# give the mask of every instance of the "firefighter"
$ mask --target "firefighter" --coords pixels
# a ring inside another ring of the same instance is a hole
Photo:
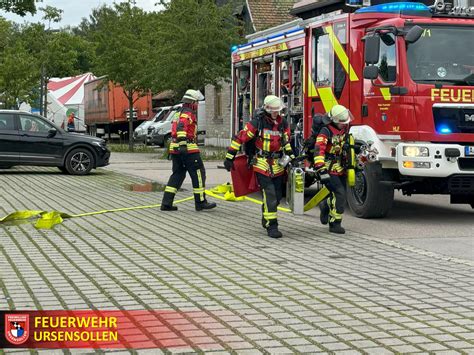
[[[68,118],[67,123],[67,128],[68,132],[74,132],[75,130],[75,113],[73,112],[71,112]]]
[[[327,187],[330,192],[329,197],[320,203],[320,222],[325,225],[329,223],[329,230],[331,233],[344,234],[345,230],[341,225],[344,208],[346,201],[346,190],[345,147],[349,130],[349,124],[352,119],[352,115],[348,109],[341,105],[335,105],[326,115],[331,120],[329,124],[321,128],[316,137],[314,159],[314,166],[319,175],[321,182]]]
[[[172,162],[172,172],[165,190],[161,206],[161,211],[174,211],[178,208],[172,204],[178,190],[181,186],[188,172],[192,181],[195,204],[195,209],[198,211],[211,209],[216,207],[216,203],[211,203],[206,200],[205,192],[205,180],[206,178],[204,165],[200,155],[197,143],[197,118],[196,113],[199,101],[205,99],[200,91],[190,89],[186,91],[182,99],[183,105],[172,123],[171,142],[169,148],[169,152]]]
[[[242,144],[253,144],[255,149],[255,156],[250,160],[263,196],[262,215],[262,224],[270,238],[282,238],[282,233],[278,230],[277,211],[277,207],[282,196],[285,169],[278,164],[278,159],[283,156],[284,151],[292,160],[294,157],[290,143],[290,130],[288,122],[284,120],[280,113],[284,106],[280,98],[274,95],[270,95],[264,98],[263,110],[258,110],[252,120],[245,125],[244,129],[239,132],[233,139],[226,155],[226,159],[224,163],[225,168],[229,171],[233,168],[233,161]]]

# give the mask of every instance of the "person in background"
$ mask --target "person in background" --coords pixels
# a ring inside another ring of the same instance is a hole
[[[75,130],[75,116],[74,112],[71,112],[68,118],[67,123],[67,131],[70,132],[74,132]]]

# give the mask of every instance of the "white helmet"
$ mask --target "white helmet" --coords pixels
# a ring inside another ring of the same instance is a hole
[[[274,95],[269,95],[265,97],[264,102],[264,107],[265,111],[269,113],[274,112],[279,112],[285,107],[281,99],[278,97]]]
[[[204,96],[202,94],[199,90],[188,89],[185,93],[182,99],[182,102],[185,103],[191,103],[195,101],[197,101],[204,100]]]
[[[334,123],[349,124],[353,118],[351,113],[350,112],[345,106],[340,105],[336,105],[331,108],[331,109],[328,114],[328,116]]]

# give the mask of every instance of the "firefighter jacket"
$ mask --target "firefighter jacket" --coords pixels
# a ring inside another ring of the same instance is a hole
[[[245,125],[244,129],[239,132],[233,139],[226,155],[226,159],[233,160],[240,149],[241,145],[253,141],[256,149],[252,162],[253,170],[267,176],[279,176],[283,174],[285,170],[278,163],[278,159],[283,155],[283,151],[292,158],[294,157],[290,143],[290,130],[288,122],[279,115],[275,123],[266,112],[255,117]]]
[[[172,138],[169,149],[170,154],[179,154],[179,149],[181,145],[187,145],[187,153],[199,153],[199,149],[197,143],[197,117],[195,111],[188,107],[183,106],[180,111],[177,112],[175,118],[173,118],[171,132],[171,138]]]
[[[331,124],[322,128],[316,138],[314,158],[314,167],[319,170],[324,168],[332,175],[345,175],[346,156],[345,147],[347,135],[346,128],[340,129]]]
[[[72,128],[73,130],[75,127],[75,119],[73,115],[72,114],[68,117],[67,124],[67,128],[70,129]]]

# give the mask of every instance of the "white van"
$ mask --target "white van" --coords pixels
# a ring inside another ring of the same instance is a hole
[[[160,122],[155,123],[148,127],[147,144],[156,144],[163,147],[170,141],[171,137],[171,125],[174,117],[179,114],[182,104],[179,104],[172,107],[172,108],[166,117]],[[198,130],[198,141],[203,141],[206,130],[205,102],[206,101],[199,101],[198,106],[197,114]]]
[[[157,111],[154,117],[153,117],[149,120],[143,122],[135,129],[134,134],[134,140],[135,142],[144,143],[145,145],[147,136],[148,131],[148,127],[155,123],[162,121],[171,108],[171,106],[166,106],[164,107],[160,107]]]

